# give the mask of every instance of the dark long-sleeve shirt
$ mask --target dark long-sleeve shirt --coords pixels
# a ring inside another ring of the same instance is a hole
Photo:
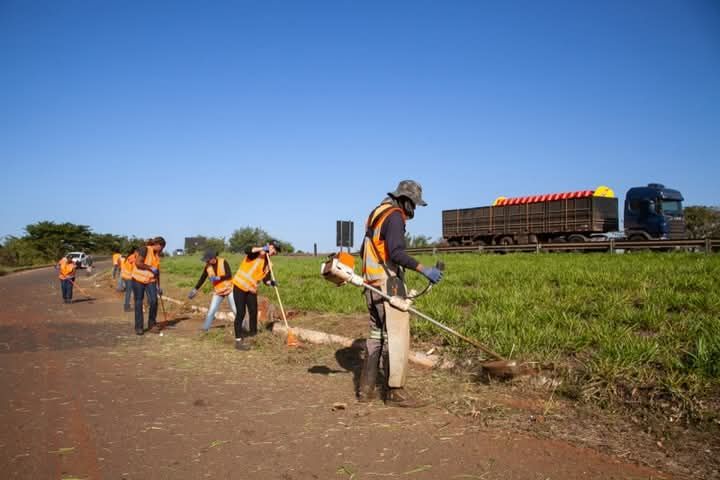
[[[381,228],[380,235],[380,239],[385,242],[386,251],[390,262],[408,269],[416,270],[419,262],[405,252],[405,246],[405,223],[401,213],[396,211],[388,215]]]
[[[229,265],[227,261],[223,258],[225,275],[220,276],[220,280],[230,280],[232,277],[232,273]],[[207,270],[207,265],[206,265],[194,289],[199,289],[203,284],[208,277]],[[217,265],[213,265],[216,274],[218,270]]]

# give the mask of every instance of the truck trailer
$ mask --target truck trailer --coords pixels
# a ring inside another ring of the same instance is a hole
[[[687,238],[682,207],[683,196],[680,192],[652,182],[644,187],[632,187],[626,194],[624,204],[624,231],[619,231],[618,201],[612,189],[602,185],[594,190],[588,190],[510,198],[498,197],[491,206],[448,210],[442,212],[443,239],[451,246],[472,245],[500,245],[597,241],[611,238],[636,240],[675,239]]]

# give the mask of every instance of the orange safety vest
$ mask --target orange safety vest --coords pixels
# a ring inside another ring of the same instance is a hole
[[[367,233],[364,239],[362,271],[364,280],[370,283],[378,284],[387,278],[387,274],[383,266],[388,260],[384,241],[380,239],[381,230],[384,222],[390,214],[396,211],[401,212],[404,222],[406,217],[402,209],[398,207],[394,207],[390,204],[380,204],[371,214],[366,225],[366,229]]]
[[[73,261],[68,261],[65,257],[59,261],[60,268],[59,266],[59,279],[62,280],[70,279],[74,278],[76,269],[76,265]]]
[[[121,255],[120,253],[116,253],[112,254],[112,261],[113,265],[119,265],[120,261]]]
[[[143,284],[149,284],[156,281],[155,275],[149,270],[145,270],[137,268],[137,255],[133,268],[132,279]],[[145,264],[159,269],[160,265],[160,259],[151,246],[147,246],[147,253],[143,262]]]
[[[124,280],[131,280],[133,275],[134,265],[137,254],[133,253],[127,257],[123,261],[121,258],[121,278]]]
[[[253,260],[250,260],[247,255],[240,265],[232,281],[232,283],[240,289],[246,292],[256,293],[258,283],[267,275],[269,268],[265,257],[263,257],[259,256]]]
[[[232,292],[233,284],[232,280],[221,280],[213,283],[214,293],[221,296],[226,296]],[[206,270],[208,277],[216,276],[221,277],[225,276],[226,272],[224,267],[225,261],[222,257],[217,257],[217,261],[216,265],[218,266],[217,273],[216,275],[214,265],[207,265]]]

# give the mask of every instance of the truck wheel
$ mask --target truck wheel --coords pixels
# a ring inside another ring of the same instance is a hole
[[[573,243],[583,243],[587,241],[587,239],[584,235],[578,234],[573,234],[575,235],[570,235],[568,238],[568,242]]]
[[[515,243],[513,237],[509,236],[504,236],[499,240],[498,244],[504,246],[512,245]]]

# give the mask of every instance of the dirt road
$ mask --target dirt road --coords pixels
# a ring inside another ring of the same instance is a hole
[[[547,479],[670,478],[666,474],[559,440],[545,439],[476,424],[436,406],[407,410],[355,404],[351,376],[338,362],[339,353],[328,347],[314,347],[286,352],[281,340],[265,334],[257,350],[240,353],[219,341],[198,338],[199,319],[188,320],[160,335],[135,336],[130,316],[122,313],[118,294],[82,276],[78,283],[96,299],[62,305],[56,276],[50,268],[0,277],[0,469],[4,478],[31,479],[149,479],[153,478],[314,479],[371,479],[387,477],[418,479]],[[76,289],[76,301],[84,298]],[[413,376],[430,375],[422,370]]]

